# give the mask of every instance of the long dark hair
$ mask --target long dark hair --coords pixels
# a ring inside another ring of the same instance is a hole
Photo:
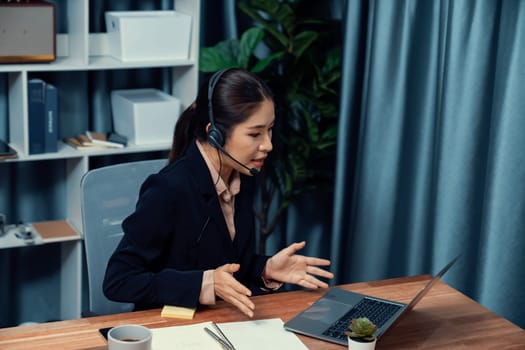
[[[232,128],[236,125],[243,122],[255,112],[262,102],[269,100],[273,101],[273,95],[264,81],[249,71],[231,68],[224,72],[215,86],[212,100],[213,114],[215,127],[221,132],[225,140],[230,136]],[[180,116],[175,126],[172,145],[169,155],[169,163],[173,162],[184,154],[194,138],[203,141],[207,138],[206,125],[210,122],[208,112],[208,83],[201,86],[196,99]]]

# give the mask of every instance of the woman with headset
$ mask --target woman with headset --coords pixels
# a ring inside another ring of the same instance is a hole
[[[253,203],[258,173],[272,147],[272,131],[275,117],[272,93],[263,81],[251,73],[240,69],[227,69],[214,74],[207,85],[201,88],[194,103],[183,112],[176,125],[168,165],[158,173],[150,176],[142,185],[135,212],[123,221],[124,236],[109,261],[104,281],[104,293],[111,300],[135,303],[135,310],[173,305],[195,307],[199,304],[210,305],[220,298],[232,304],[249,317],[254,315],[255,306],[249,297],[278,289],[285,282],[312,289],[329,287],[317,277],[333,278],[333,274],[321,268],[330,264],[329,260],[300,255],[296,253],[305,246],[305,242],[294,243],[270,257],[256,254]]]

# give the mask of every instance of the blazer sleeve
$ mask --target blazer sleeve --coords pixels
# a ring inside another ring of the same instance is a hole
[[[187,249],[193,238],[190,233],[194,230],[191,226],[191,218],[181,223],[176,224],[177,210],[177,201],[189,206],[191,201],[185,201],[185,197],[193,195],[191,186],[178,186],[188,190],[178,194],[168,183],[167,177],[159,174],[150,176],[141,187],[140,193],[135,212],[125,219],[122,225],[124,231],[124,235],[119,245],[109,260],[103,284],[104,293],[110,300],[135,303],[136,308],[144,308],[159,307],[166,304],[193,307],[197,305],[201,289],[203,270],[189,270],[185,265]],[[179,244],[172,244],[174,235],[178,236]],[[191,207],[186,210],[192,211]]]

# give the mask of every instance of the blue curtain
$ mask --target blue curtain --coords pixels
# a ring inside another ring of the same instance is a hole
[[[348,0],[346,5],[343,79],[332,236],[331,256],[339,283],[435,272],[456,254],[463,256],[445,277],[445,281],[493,311],[521,326],[525,327],[525,309],[522,304],[525,294],[525,91],[525,1],[459,1],[455,0],[427,1],[372,1]]]

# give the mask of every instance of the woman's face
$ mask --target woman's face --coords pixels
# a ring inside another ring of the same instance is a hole
[[[254,114],[253,114],[243,122],[233,127],[230,137],[226,139],[224,147],[232,156],[247,167],[252,168],[261,169],[268,154],[273,148],[271,140],[275,118],[274,103],[270,100],[264,100]],[[223,157],[223,162],[228,166],[250,176],[250,172],[246,169],[227,157]]]

